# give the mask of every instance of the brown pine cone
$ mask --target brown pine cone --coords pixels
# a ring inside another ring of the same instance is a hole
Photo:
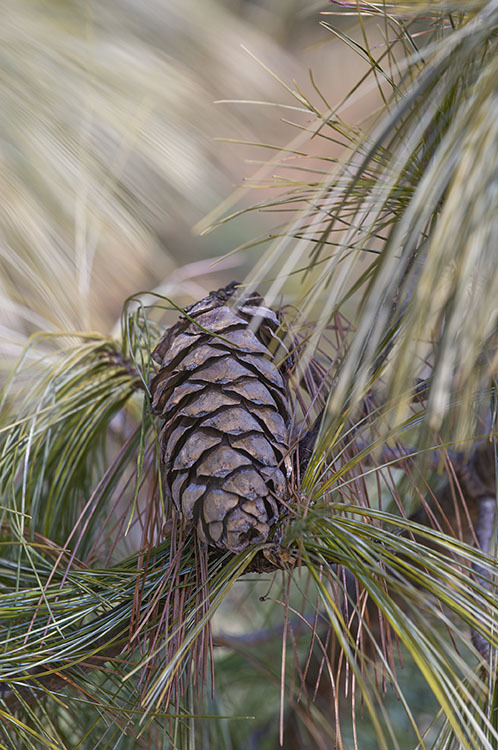
[[[186,309],[186,316],[166,331],[152,355],[160,367],[150,384],[153,412],[166,420],[160,434],[162,459],[166,466],[167,490],[180,513],[195,524],[201,541],[237,553],[249,545],[265,541],[281,509],[278,501],[288,499],[292,467],[289,455],[289,404],[287,386],[288,358],[278,369],[275,363],[276,356],[282,361],[282,342],[276,334],[281,324],[276,314],[265,306],[261,297],[255,293],[237,307],[229,304],[237,284],[233,282]]]

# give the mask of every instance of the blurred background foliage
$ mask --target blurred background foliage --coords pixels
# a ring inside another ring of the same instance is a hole
[[[496,28],[496,2],[439,3],[434,15],[429,4],[346,4],[331,5],[282,0],[66,0],[4,0],[0,36],[0,261],[0,376],[2,380],[2,525],[1,606],[5,651],[1,667],[4,678],[35,667],[48,669],[62,648],[75,663],[71,678],[80,691],[61,691],[45,706],[24,705],[20,721],[6,713],[5,747],[175,747],[274,748],[282,734],[285,748],[492,747],[496,740],[494,672],[479,667],[469,634],[476,627],[493,644],[494,597],[472,570],[496,571],[494,560],[463,544],[462,520],[424,532],[405,519],[427,491],[431,495],[453,468],[445,448],[493,431],[496,274],[487,273],[496,255]],[[250,558],[209,565],[212,613],[205,612],[193,540],[181,560],[164,529],[171,511],[158,478],[155,425],[142,392],[150,373],[149,355],[163,327],[185,305],[233,279],[246,279],[268,291],[270,302],[296,305],[295,327],[316,321],[310,338],[325,374],[325,390],[301,406],[300,417],[329,403],[321,435],[303,485],[315,507],[288,532],[307,559],[309,572],[239,579]],[[381,670],[347,637],[336,602],[343,597],[340,574],[325,583],[320,576],[332,561],[353,570],[381,611],[364,625],[378,645]],[[323,658],[303,677],[303,663],[312,662],[309,625],[329,649],[331,634],[317,619],[330,621],[349,661],[333,690],[322,693],[318,676],[329,667]],[[402,470],[380,453],[387,433],[391,444],[443,445],[439,460]],[[440,434],[421,429],[425,408],[407,401],[407,381],[430,376],[435,366],[440,375],[431,406]],[[139,647],[100,671],[79,667],[92,644],[121,644],[132,635]],[[373,383],[383,395],[353,427],[351,392],[359,402]],[[178,682],[184,691],[164,716],[161,701]],[[198,634],[213,613],[214,642]],[[401,537],[400,522],[416,535],[411,545]],[[460,163],[458,153],[470,143],[472,156]],[[338,515],[330,520],[331,496]]]
[[[337,58],[323,58],[323,38],[317,22],[317,6],[298,7],[294,2],[149,2],[101,2],[7,2],[3,5],[1,106],[2,160],[2,366],[7,368],[23,347],[22,336],[37,330],[95,329],[108,332],[118,319],[124,298],[144,288],[175,289],[182,302],[202,296],[202,291],[230,279],[235,271],[210,270],[208,258],[221,255],[256,234],[252,219],[201,240],[191,229],[250,173],[244,157],[265,158],[265,151],[217,143],[216,137],[284,144],[289,130],[271,108],[214,105],[215,99],[251,99],[272,102],[280,87],[242,46],[291,79],[319,61],[326,93],[335,99],[356,79],[361,62],[355,55],[341,51],[341,74],[327,71]],[[242,275],[251,264],[251,257],[235,260]],[[269,226],[261,215],[260,228]]]

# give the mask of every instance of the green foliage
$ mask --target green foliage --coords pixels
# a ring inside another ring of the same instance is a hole
[[[396,409],[397,421],[406,415],[415,378],[433,373],[427,415],[430,426],[462,439],[469,435],[488,395],[496,363],[497,275],[488,271],[495,266],[495,239],[498,233],[495,181],[496,150],[497,12],[495,2],[468,4],[462,1],[447,8],[422,6],[431,18],[417,21],[417,3],[399,4],[399,12],[409,16],[398,18],[380,4],[350,5],[362,25],[364,40],[362,45],[327,21],[322,25],[358,51],[371,66],[363,84],[378,85],[380,108],[362,131],[344,121],[343,112],[357,93],[356,88],[339,104],[329,105],[314,82],[310,96],[281,82],[283,88],[298,104],[292,108],[308,116],[305,126],[296,120],[299,136],[271,162],[278,177],[266,181],[279,191],[256,205],[257,210],[286,209],[292,219],[271,234],[275,237],[248,281],[250,287],[272,280],[267,297],[270,305],[286,287],[293,290],[292,302],[300,307],[296,325],[318,322],[302,361],[307,361],[319,345],[325,329],[338,311],[356,310],[341,368],[329,400],[329,423],[336,419],[347,399],[356,407],[381,374],[384,378],[384,387]],[[375,58],[369,48],[370,16],[383,21],[385,38]],[[327,153],[336,142],[346,149],[339,159],[331,159]],[[316,141],[321,141],[324,155],[316,154]],[[303,282],[296,287],[295,275]]]
[[[50,354],[44,354],[42,360],[28,364],[24,355],[12,377],[18,376],[24,383],[24,399],[17,390],[15,401],[16,422],[5,425],[0,486],[4,498],[3,517],[17,518],[19,534],[23,535],[27,516],[32,527],[56,543],[65,538],[77,521],[84,499],[88,497],[97,477],[103,473],[106,447],[105,438],[111,419],[121,408],[136,388],[137,376],[133,374],[114,343],[101,337],[80,335],[66,338],[66,345],[62,352],[57,348]],[[112,475],[105,480],[105,491],[112,491],[123,467],[117,466]],[[9,400],[9,382],[3,394],[3,401]],[[80,338],[75,345],[70,339]],[[122,461],[129,458],[129,450]],[[98,522],[98,517],[94,516],[93,522]]]

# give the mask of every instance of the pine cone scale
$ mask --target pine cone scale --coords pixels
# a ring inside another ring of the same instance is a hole
[[[181,471],[191,467],[203,456],[206,451],[220,443],[222,439],[222,435],[213,435],[207,434],[201,431],[194,431],[186,440],[174,458],[173,466],[175,470]]]
[[[207,382],[224,384],[228,384],[240,378],[252,377],[252,372],[238,362],[233,356],[226,356],[214,360],[214,362],[202,366],[192,372],[191,377],[194,382],[198,380],[202,382]]]
[[[266,381],[280,390],[285,391],[286,387],[283,379],[279,372],[266,357],[249,357],[241,352],[236,352],[235,356],[252,370],[253,374]]]
[[[200,417],[207,416],[221,408],[234,406],[240,404],[240,400],[235,397],[220,390],[211,388],[206,388],[199,393],[195,399],[189,399],[185,406],[175,412],[177,416],[192,417]]]
[[[259,422],[245,409],[241,406],[237,406],[226,409],[206,418],[202,420],[201,427],[211,427],[220,431],[225,434],[236,436],[245,435],[255,431],[259,432],[261,428]]]

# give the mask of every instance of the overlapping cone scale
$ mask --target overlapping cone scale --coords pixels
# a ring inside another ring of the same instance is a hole
[[[289,455],[289,401],[287,385],[288,360],[283,356],[284,346],[278,334],[280,320],[257,293],[237,305],[231,299],[237,284],[232,284],[213,293],[185,310],[186,315],[165,332],[152,355],[160,367],[150,384],[153,411],[165,420],[160,435],[162,457],[166,470],[166,489],[181,514],[195,524],[199,537],[208,544],[235,552],[241,551],[249,545],[265,541],[288,496],[292,467]]]

